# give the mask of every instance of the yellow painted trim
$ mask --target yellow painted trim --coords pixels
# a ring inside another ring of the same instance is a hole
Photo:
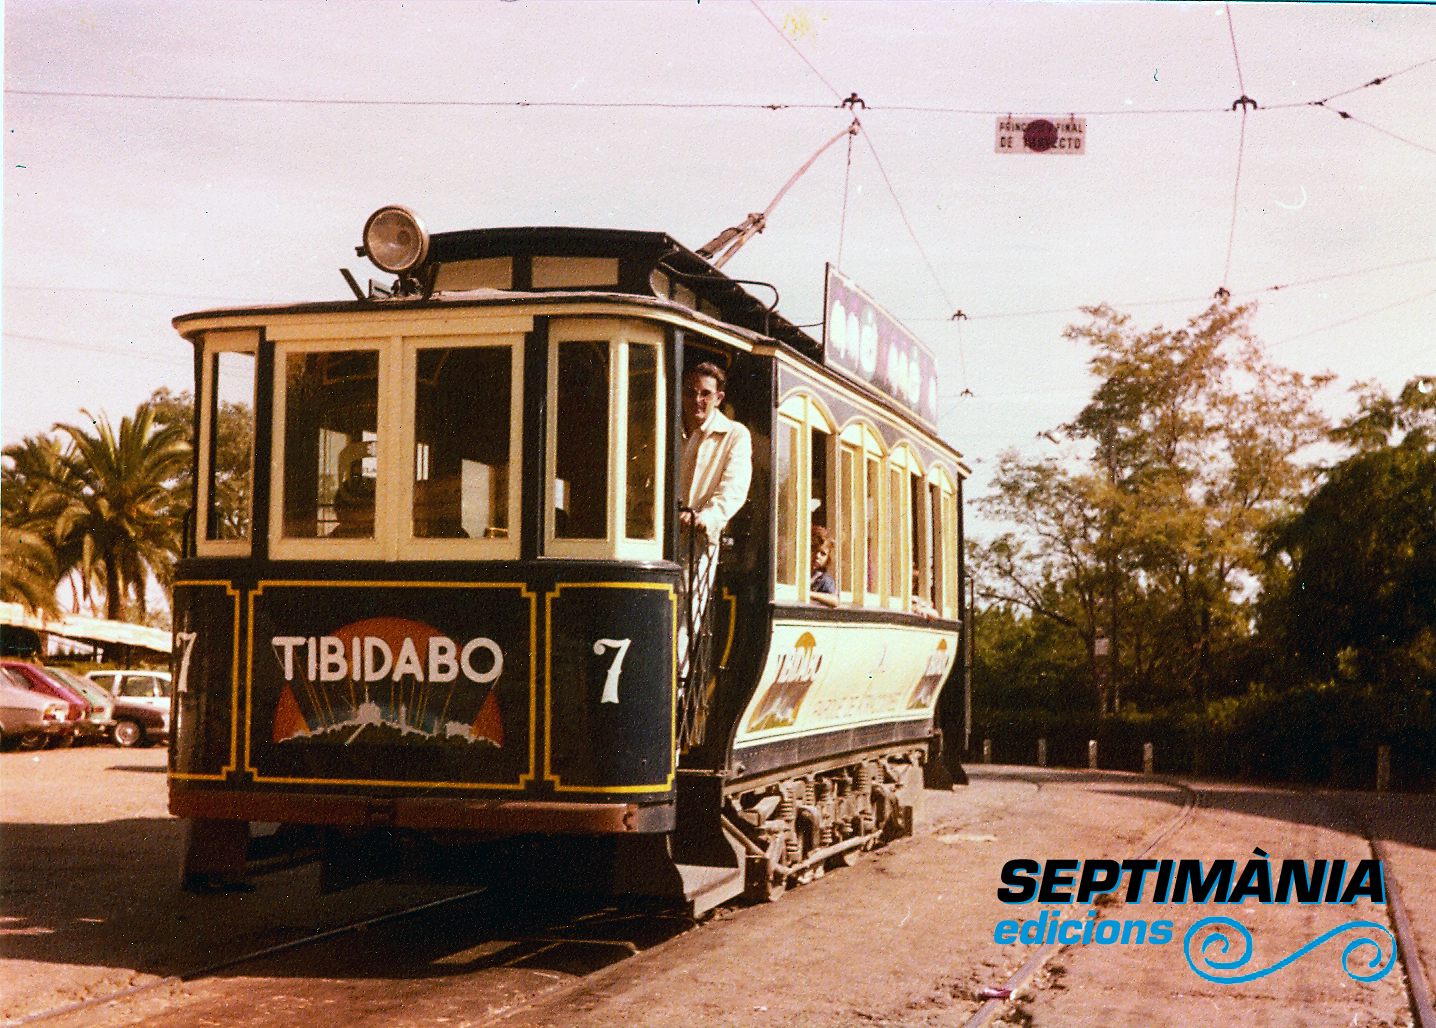
[[[737,597],[725,586],[722,592],[722,599],[729,604],[729,618],[728,631],[723,654],[719,664],[725,668],[732,651],[732,646],[736,631]]]
[[[578,583],[560,583],[545,596],[545,629],[546,641],[544,730],[545,736],[544,759],[544,781],[551,782],[556,792],[616,793],[632,794],[665,791],[672,788],[676,779],[677,752],[676,747],[676,684],[677,660],[675,651],[669,684],[670,730],[669,750],[672,764],[665,782],[645,785],[604,787],[563,785],[559,775],[553,772],[551,761],[552,747],[552,709],[553,681],[552,676],[553,636],[552,604],[564,589],[606,588],[655,590],[667,593],[673,612],[673,625],[677,625],[677,596],[673,586],[660,583],[624,582],[582,582]],[[676,639],[676,631],[671,634]]]
[[[219,773],[181,773],[170,770],[167,777],[171,780],[204,780],[223,781],[238,768],[239,680],[241,625],[241,592],[228,580],[186,580],[173,583],[173,587],[223,587],[233,599],[233,622],[231,644],[232,653],[230,687],[230,753],[226,763]],[[171,726],[177,736],[178,726]]]
[[[537,709],[536,639],[537,597],[524,582],[430,582],[366,580],[347,581],[261,580],[249,594],[249,633],[246,641],[249,656],[244,725],[244,754],[245,770],[255,782],[286,784],[316,784],[370,786],[401,786],[498,791],[523,791],[536,777],[536,739],[535,720]],[[391,779],[387,780],[271,777],[261,775],[254,765],[251,747],[253,711],[254,623],[255,600],[268,587],[363,588],[411,588],[416,589],[471,588],[498,588],[517,589],[521,597],[529,600],[529,753],[528,770],[520,774],[517,783],[486,783]]]
[[[215,328],[264,326],[271,340],[299,338],[318,330],[342,338],[427,333],[460,333],[472,331],[474,322],[529,324],[538,316],[595,316],[639,318],[693,330],[742,352],[754,352],[755,346],[745,330],[675,304],[671,309],[650,297],[637,297],[637,302],[614,299],[561,303],[537,300],[529,305],[512,302],[513,293],[501,293],[497,298],[503,303],[490,307],[459,298],[429,310],[408,309],[388,311],[369,308],[344,311],[295,312],[253,307],[227,314],[181,316],[177,328],[185,336]]]

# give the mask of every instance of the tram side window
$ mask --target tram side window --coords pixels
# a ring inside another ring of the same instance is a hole
[[[211,353],[208,369],[208,407],[204,421],[206,489],[204,503],[204,540],[209,541],[250,540],[252,514],[255,366],[255,351],[222,349]]]
[[[944,525],[949,526],[949,547],[945,554],[945,569],[954,569],[958,560],[957,509],[954,492],[944,490],[942,496],[942,515]],[[961,611],[961,598],[958,593],[959,584],[957,572],[945,573],[942,588],[943,611],[950,617],[958,617]]]
[[[881,462],[877,457],[868,456],[866,463],[866,485],[865,508],[866,532],[866,592],[876,595],[880,590],[880,579],[879,570],[886,555],[880,504],[882,471]]]
[[[603,539],[607,537],[610,377],[608,341],[560,341],[558,352],[558,388],[556,422],[556,466],[553,496],[553,524],[555,538],[582,539]]]
[[[855,570],[861,566],[862,554],[862,535],[856,523],[856,515],[861,509],[861,499],[857,489],[859,484],[855,471],[858,460],[857,451],[853,446],[845,443],[840,447],[839,460],[839,484],[841,511],[841,530],[843,534],[836,551],[840,555],[836,563],[836,575],[840,593],[851,593],[857,588]]]
[[[943,606],[943,586],[946,580],[945,552],[947,548],[945,544],[942,495],[939,485],[935,483],[929,483],[927,489],[931,523],[931,574],[928,585],[927,597],[934,609],[941,610]]]
[[[903,509],[905,494],[902,469],[894,465],[889,467],[889,481],[888,500],[890,505],[888,523],[891,537],[892,553],[888,565],[890,572],[887,596],[899,601],[908,591],[910,574],[904,554],[911,548],[905,545],[910,527],[905,518]]]
[[[412,526],[415,538],[507,538],[509,533],[509,463],[512,402],[511,392],[512,354],[510,347],[468,347],[420,349],[417,358]]]
[[[656,531],[657,489],[658,363],[657,347],[630,343],[628,347],[628,383],[626,495],[625,538],[639,540],[654,540]]]
[[[374,350],[289,353],[284,368],[284,406],[285,412],[283,534],[284,538],[373,538],[378,429],[378,352]]]
[[[793,585],[797,583],[799,470],[801,466],[799,447],[800,438],[799,427],[785,418],[779,418],[775,474],[777,489],[776,543],[775,563],[776,581],[781,584]]]

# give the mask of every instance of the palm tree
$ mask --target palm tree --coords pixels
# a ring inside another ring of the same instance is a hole
[[[0,479],[0,498],[3,502],[3,581],[0,588],[4,600],[21,603],[29,609],[50,614],[60,613],[55,594],[59,581],[76,562],[79,552],[72,546],[64,546],[55,533],[57,519],[67,505],[63,485],[71,476],[64,464],[62,450],[56,438],[41,434],[5,448],[3,454],[7,461]]]
[[[179,550],[179,519],[171,514],[171,484],[189,465],[191,451],[182,425],[157,426],[151,406],[142,403],[132,418],[123,418],[116,433],[105,416],[97,420],[86,411],[95,432],[71,425],[56,425],[71,438],[72,450],[62,456],[63,474],[54,481],[65,502],[55,521],[55,536],[63,550],[72,548],[87,596],[92,582],[103,583],[107,617],[115,621],[123,616],[126,594],[133,593],[141,618],[146,610],[145,584],[149,572],[168,585],[174,559]]]
[[[57,617],[61,614],[55,595],[58,576],[55,552],[44,535],[31,528],[12,527],[8,522],[0,526],[0,591],[0,601],[18,603],[29,610]]]

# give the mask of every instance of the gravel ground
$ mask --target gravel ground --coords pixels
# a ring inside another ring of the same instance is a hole
[[[1016,857],[1090,859],[1135,857],[1181,812],[1186,793],[1178,785],[1117,773],[978,766],[968,787],[929,794],[918,833],[790,893],[774,904],[725,909],[700,927],[585,977],[560,980],[528,1005],[494,1004],[483,974],[434,974],[433,966],[463,966],[458,954],[431,961],[419,986],[411,969],[402,975],[404,1002],[345,1010],[343,982],[289,971],[283,979],[229,977],[149,999],[152,1006],[64,1023],[148,1023],[158,1001],[182,1003],[154,1023],[198,1023],[214,1011],[244,1011],[214,1023],[336,1025],[689,1026],[962,1026],[983,1003],[982,990],[1003,986],[1035,947],[993,941],[998,922],[1038,916],[1040,907],[1003,905],[996,897],[1003,862]],[[436,887],[384,885],[321,897],[313,867],[267,876],[254,894],[192,898],[176,888],[180,827],[165,811],[164,751],[93,748],[0,755],[0,857],[4,870],[0,932],[0,1019],[14,1020],[452,892]],[[1256,939],[1253,966],[1266,966],[1348,919],[1385,920],[1385,910],[1360,899],[1353,907],[1112,904],[1102,908],[1103,917],[1174,921],[1170,945],[1066,946],[998,1015],[1008,1023],[1069,1028],[1191,1024],[1399,1026],[1412,1024],[1399,974],[1365,986],[1341,973],[1340,943],[1329,943],[1279,972],[1242,986],[1206,982],[1192,972],[1182,950],[1183,932],[1198,918],[1221,912],[1241,918]],[[1436,822],[1430,797],[1374,797],[1199,783],[1205,801],[1184,826],[1149,855],[1245,861],[1256,846],[1272,856],[1358,860],[1368,855],[1359,826],[1361,817],[1387,839],[1391,869],[1400,880],[1430,976],[1436,931]],[[312,1004],[277,1003],[278,997],[337,997],[317,1019]]]

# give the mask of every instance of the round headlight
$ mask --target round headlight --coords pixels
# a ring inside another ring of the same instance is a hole
[[[398,206],[389,206],[380,209],[370,216],[365,226],[363,235],[365,254],[383,271],[403,275],[422,265],[427,256],[429,237],[420,219],[408,209]]]

